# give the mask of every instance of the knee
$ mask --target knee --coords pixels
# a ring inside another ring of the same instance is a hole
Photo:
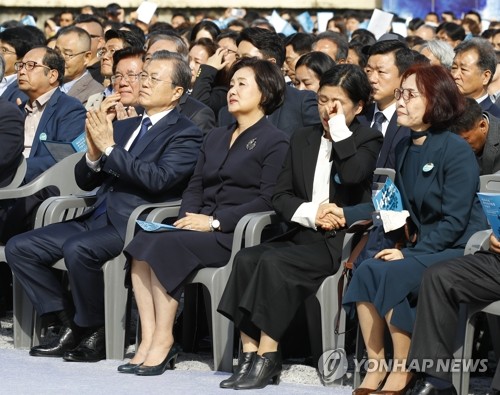
[[[30,253],[33,244],[29,238],[25,234],[21,234],[13,237],[8,241],[5,247],[5,254],[7,263],[11,266],[16,263],[18,257],[22,255],[26,255]]]

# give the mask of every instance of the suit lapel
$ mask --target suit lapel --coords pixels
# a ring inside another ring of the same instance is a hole
[[[500,137],[497,131],[498,131],[500,126],[498,121],[494,116],[489,115],[489,127],[488,134],[486,142],[484,149],[481,166],[481,174],[489,174],[493,173],[493,171],[495,160],[498,154],[498,148],[500,144]]]
[[[47,140],[48,134],[46,127],[49,120],[53,115],[57,107],[57,103],[59,98],[63,93],[57,87],[44,110],[37,129],[32,146],[31,152],[36,153],[40,142],[40,138],[44,132],[44,140]],[[51,135],[50,139],[55,140],[57,139],[57,136]]]
[[[320,146],[321,138],[321,134],[317,128],[313,128],[311,132],[307,138],[307,144],[302,151],[302,166],[299,168],[303,169],[303,178],[304,188],[308,201],[312,201],[312,196],[315,170]]]
[[[134,146],[131,152],[132,152],[136,155],[140,155],[144,150],[156,137],[162,133],[164,133],[169,126],[176,123],[179,117],[179,112],[175,109],[173,109],[165,116],[161,119],[147,131],[141,139]]]

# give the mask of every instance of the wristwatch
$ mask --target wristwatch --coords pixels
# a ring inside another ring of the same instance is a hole
[[[220,231],[220,221],[212,216],[210,216],[209,219],[209,223],[210,231]]]

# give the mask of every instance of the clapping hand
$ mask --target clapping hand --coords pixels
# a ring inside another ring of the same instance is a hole
[[[106,112],[91,110],[87,112],[87,118],[85,122],[86,137],[87,143],[87,151],[90,160],[95,161],[100,157],[107,147],[113,146],[115,144],[113,136],[113,127],[111,119],[108,119]]]

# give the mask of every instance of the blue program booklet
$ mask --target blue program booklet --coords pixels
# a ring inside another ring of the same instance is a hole
[[[477,193],[485,214],[494,234],[498,240],[500,238],[500,194],[496,193]]]
[[[150,222],[138,220],[136,220],[136,222],[144,231],[151,232],[177,231],[189,231],[189,229],[178,228],[172,225],[165,224],[154,222]]]
[[[388,177],[384,185],[375,195],[372,199],[374,206],[376,211],[384,210],[397,211],[402,211],[403,207],[401,195],[394,182]]]
[[[72,141],[70,142],[66,142],[46,140],[43,142],[45,146],[53,158],[58,162],[68,156],[77,152],[83,152],[87,151],[87,146],[85,136],[85,132],[83,132]]]

